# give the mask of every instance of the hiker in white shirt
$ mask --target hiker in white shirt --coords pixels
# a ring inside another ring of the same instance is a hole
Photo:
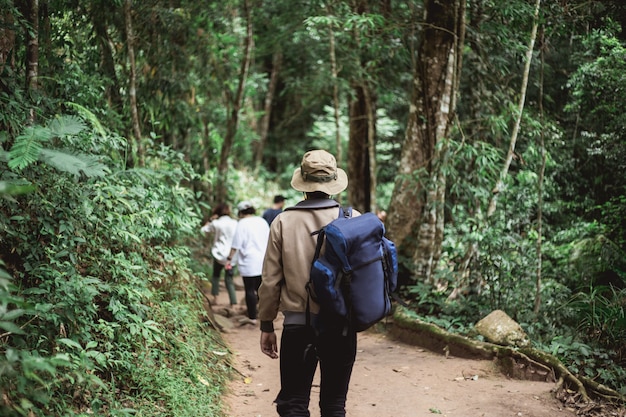
[[[248,320],[243,321],[244,324],[256,324],[257,318],[258,289],[261,283],[261,277],[263,266],[263,262],[269,236],[269,226],[263,218],[256,215],[256,211],[252,204],[248,201],[243,201],[237,205],[239,220],[233,239],[229,256],[226,262],[230,262],[236,253],[238,257],[238,269],[244,281],[245,292]]]
[[[232,241],[237,225],[237,221],[230,216],[230,205],[222,203],[213,208],[211,219],[200,229],[204,233],[213,235],[213,243],[211,249],[211,254],[213,258],[212,284],[211,293],[213,297],[212,303],[217,304],[217,297],[219,294],[219,289],[220,277],[222,270],[225,270],[225,285],[228,292],[231,307],[236,305],[237,301],[233,276],[232,266],[235,262],[234,258],[231,265],[227,268],[225,268],[230,251]]]

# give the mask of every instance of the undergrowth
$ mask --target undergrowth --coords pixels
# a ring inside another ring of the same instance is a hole
[[[62,163],[50,164],[37,160],[37,149],[31,149],[31,156],[12,168],[7,163],[6,154],[0,154],[0,184],[28,186],[27,192],[0,196],[0,254],[4,263],[0,278],[0,416],[136,416],[215,417],[223,415],[220,401],[229,373],[229,354],[217,333],[206,323],[202,296],[197,288],[204,275],[190,269],[190,253],[185,243],[187,238],[196,234],[199,221],[193,193],[181,185],[195,175],[180,155],[163,148],[149,155],[147,168],[128,170],[116,166],[106,157],[86,157],[109,168],[89,171],[64,170]],[[72,141],[89,148],[92,136],[55,137],[47,132],[47,145],[67,145]],[[66,155],[60,155],[57,162],[69,160]]]

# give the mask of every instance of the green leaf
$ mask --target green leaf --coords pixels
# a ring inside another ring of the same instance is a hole
[[[2,320],[10,321],[15,319],[21,316],[25,313],[25,311],[21,309],[15,309],[8,312],[2,316]]]
[[[22,169],[35,162],[38,160],[42,147],[42,143],[46,142],[52,137],[52,132],[47,128],[40,126],[32,126],[26,128],[23,134],[16,137],[15,142],[9,152],[9,160],[8,164],[11,169]]]
[[[65,115],[63,116],[58,116],[49,122],[48,127],[54,136],[59,137],[74,135],[78,134],[86,128],[86,125],[82,119],[77,116],[71,115]]]
[[[18,334],[22,335],[26,333],[18,326],[15,323],[7,321],[0,321],[0,328],[1,328],[13,334]]]
[[[86,119],[93,125],[93,127],[102,137],[106,137],[107,134],[106,131],[95,114],[85,107],[79,104],[71,102],[67,102],[66,104],[71,107],[75,109]]]
[[[59,353],[50,359],[51,363],[55,366],[57,367],[62,366],[71,366],[71,360],[70,356],[66,353]]]
[[[6,357],[7,361],[11,363],[13,362],[17,362],[19,359],[20,358],[19,354],[19,350],[12,348],[8,348],[6,352]]]
[[[71,339],[65,338],[60,338],[62,339],[58,339],[58,342],[65,345],[69,347],[73,347],[82,350],[82,346],[77,342]]]
[[[74,154],[62,150],[46,149],[41,149],[41,159],[48,164],[63,172],[67,172],[77,176],[84,175],[87,177],[103,177],[110,172],[109,168],[105,165],[99,162],[98,157],[93,155],[79,154]]]
[[[106,366],[107,364],[107,357],[103,353],[96,351],[90,351],[86,353],[87,357],[89,357],[94,359],[98,365],[102,366]]]

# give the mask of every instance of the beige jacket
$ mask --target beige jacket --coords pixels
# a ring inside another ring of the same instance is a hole
[[[317,240],[317,231],[339,216],[339,204],[333,200],[305,200],[279,214],[271,224],[269,241],[265,256],[262,277],[262,283],[258,291],[259,297],[259,312],[258,316],[261,322],[261,331],[271,331],[271,324],[280,310],[285,314],[285,322],[292,313],[303,315],[306,309],[308,295],[306,289]],[[311,300],[310,305],[311,314],[319,312],[319,306]],[[307,208],[318,205],[324,205],[327,207]],[[353,217],[360,214],[353,209]]]

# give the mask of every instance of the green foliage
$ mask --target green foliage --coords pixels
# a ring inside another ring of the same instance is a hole
[[[600,284],[613,284],[621,287],[625,283],[624,273],[626,269],[624,252],[621,247],[606,237],[606,227],[602,223],[594,222],[576,222],[567,229],[559,231],[550,242],[546,243],[546,248],[552,261],[547,273],[559,275],[563,283],[574,290],[578,290]]]
[[[564,189],[564,196],[578,216],[582,216],[587,221],[598,221],[610,226],[606,233],[608,238],[618,244],[624,251],[624,221],[622,200],[626,192],[626,182],[623,175],[619,175],[626,167],[626,114],[624,105],[623,92],[626,88],[625,65],[626,47],[619,34],[621,28],[609,19],[603,28],[595,30],[579,38],[584,46],[573,58],[577,66],[568,79],[568,84],[571,94],[565,109],[568,115],[576,118],[575,130],[570,129],[573,138],[563,148],[565,152],[559,160],[559,181]]]
[[[388,207],[391,198],[398,161],[397,156],[400,150],[400,145],[392,140],[400,130],[399,122],[389,117],[385,109],[377,109],[376,120],[376,129],[377,139],[376,143],[377,175],[377,200],[378,206],[384,208]],[[324,106],[324,114],[317,117],[307,135],[310,140],[310,148],[325,149],[332,153],[337,155],[336,132],[334,113],[334,108],[330,106]],[[346,115],[340,114],[339,123],[339,132],[344,159],[343,161],[338,161],[339,166],[347,167],[347,158],[345,150],[348,149],[349,128],[348,127],[349,121]],[[287,169],[288,173],[293,171]]]
[[[584,126],[594,132],[616,134],[623,137],[624,127],[623,103],[621,93],[626,86],[626,79],[624,75],[626,64],[624,60],[626,49],[623,44],[614,34],[620,30],[614,25],[610,25],[605,29],[594,31],[583,39],[584,50],[578,57],[581,63],[577,70],[570,78],[569,84],[572,99],[566,110],[578,112],[582,116]]]
[[[579,318],[578,329],[584,336],[586,340],[593,341],[605,347],[613,348],[626,353],[626,317],[622,300],[626,299],[626,289],[619,290],[612,286],[593,285],[588,291],[575,293],[568,305],[576,310]]]
[[[44,144],[51,143],[53,139],[68,136],[77,135],[87,128],[82,120],[74,116],[63,116],[51,120],[49,124],[45,127],[37,125],[26,128],[23,133],[17,136],[8,154],[8,164],[9,168],[17,170],[23,169],[39,160],[50,165],[63,172],[67,172],[77,176],[83,175],[87,177],[101,177],[110,172],[107,166],[102,164],[97,156],[70,152],[57,149],[43,148]]]
[[[541,347],[556,357],[567,366],[569,370],[575,374],[581,375],[600,383],[613,387],[622,394],[626,394],[626,369],[615,365],[615,357],[613,352],[578,341],[574,336],[557,336],[547,345]]]
[[[121,2],[62,2],[41,10],[38,89],[27,89],[25,27],[31,27],[16,1],[0,0],[2,34],[15,29],[10,58],[0,64],[0,252],[9,273],[0,270],[1,388],[9,402],[2,415],[69,415],[89,412],[112,415],[157,415],[213,413],[224,369],[214,354],[213,337],[193,319],[199,312],[185,244],[200,224],[197,205],[212,205],[212,185],[239,77],[245,31],[240,2],[132,2],[138,112],[148,156],[146,168],[125,170],[130,123],[127,46]],[[492,308],[505,308],[541,346],[564,345],[560,355],[586,374],[596,365],[599,381],[623,380],[622,368],[610,366],[610,360],[620,361],[626,225],[624,118],[624,42],[618,25],[605,17],[623,15],[622,3],[593,1],[580,8],[561,1],[542,4],[543,37],[537,44],[545,60],[534,59],[516,153],[494,217],[484,218],[492,187],[499,175],[517,101],[532,11],[529,2],[468,2],[466,35],[455,125],[446,155],[446,226],[436,286],[419,283],[407,289],[416,302],[416,310],[452,330],[463,331]],[[301,197],[287,185],[303,151],[313,146],[334,149],[334,123],[329,106],[336,81],[345,115],[354,80],[371,85],[377,110],[378,204],[386,208],[393,189],[409,106],[423,2],[399,2],[387,10],[384,3],[366,2],[363,14],[344,1],[326,5],[279,0],[256,5],[253,11],[254,51],[230,162],[228,202],[251,199],[261,211],[278,192],[294,203]],[[249,167],[258,138],[258,126],[273,69],[279,70],[263,164],[256,175]],[[548,150],[541,237],[537,225],[537,184],[541,160],[540,137]],[[533,314],[538,239],[542,237],[542,305],[538,315]],[[332,27],[339,79],[330,76],[329,31]],[[341,118],[341,137],[347,138],[347,119]],[[447,299],[456,283],[461,287],[455,299]],[[51,118],[51,114],[74,112],[78,115]],[[426,177],[417,172],[415,181],[422,187]],[[474,244],[479,250],[465,258]]]
[[[19,171],[38,190],[27,196],[15,196],[2,206],[0,250],[15,285],[2,275],[0,298],[0,327],[4,332],[0,360],[0,384],[4,400],[3,415],[78,415],[90,411],[98,414],[123,415],[215,415],[219,407],[220,379],[228,375],[222,356],[210,353],[222,349],[205,326],[196,320],[202,313],[201,299],[187,265],[189,252],[183,243],[187,236],[195,234],[198,221],[195,211],[192,192],[180,184],[193,179],[193,172],[180,155],[163,148],[149,155],[149,169],[116,172],[103,178],[76,182],[69,172],[54,172],[46,165],[29,165]],[[191,400],[199,397],[207,398],[205,403]],[[15,175],[5,168],[3,175]],[[192,383],[181,383],[189,377]]]
[[[34,127],[27,127],[22,135],[17,136],[15,144],[13,145],[9,154],[10,159],[9,163],[9,167],[14,169],[16,168],[21,169],[37,161],[39,157],[42,143],[48,141],[51,136],[50,130],[40,126]]]

